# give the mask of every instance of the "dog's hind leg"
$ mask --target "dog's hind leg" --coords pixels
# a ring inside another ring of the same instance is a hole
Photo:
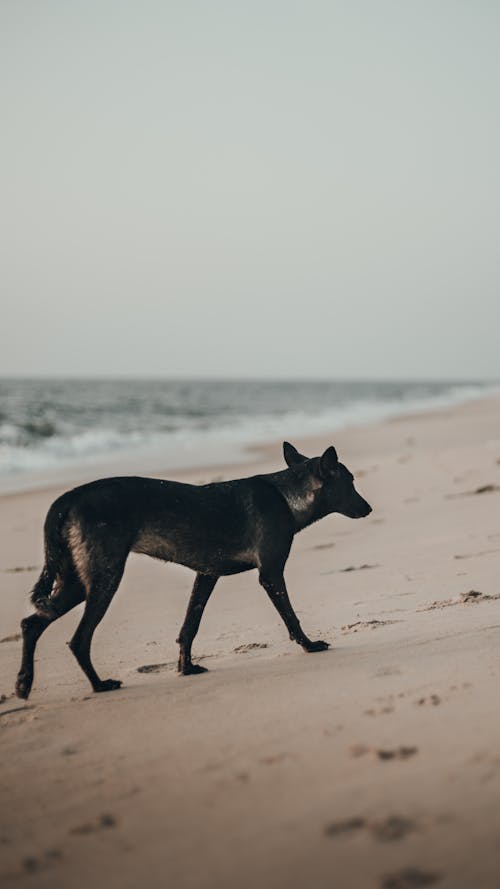
[[[80,666],[88,678],[95,692],[101,692],[113,690],[119,688],[122,683],[118,680],[109,679],[101,680],[93,667],[90,656],[91,641],[96,628],[104,616],[122,577],[126,561],[126,557],[112,563],[108,558],[95,559],[99,562],[99,570],[89,573],[87,585],[87,599],[83,616],[69,645]]]
[[[271,601],[277,610],[284,622],[288,630],[291,640],[296,642],[301,645],[306,652],[314,652],[326,650],[329,646],[325,641],[313,641],[308,638],[303,631],[289,599],[284,578],[282,573],[261,570],[259,577],[259,581],[267,593]]]
[[[55,590],[50,597],[50,611],[37,610],[35,614],[23,619],[21,624],[23,643],[22,663],[16,680],[16,693],[20,698],[27,699],[30,693],[34,676],[34,654],[37,642],[44,631],[48,626],[84,600],[85,592],[83,585],[76,575],[70,573],[63,580],[58,582]]]
[[[185,675],[202,673],[208,670],[204,667],[192,663],[191,656],[192,643],[198,631],[202,615],[205,607],[218,579],[217,576],[197,574],[194,584],[184,622],[177,640],[180,646],[180,651],[178,665],[179,674]]]

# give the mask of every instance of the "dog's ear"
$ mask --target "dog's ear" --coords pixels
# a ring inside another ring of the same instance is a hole
[[[285,461],[290,468],[293,468],[305,462],[307,462],[308,458],[298,452],[296,448],[288,442],[285,441],[283,444],[283,449],[284,457]]]
[[[320,477],[324,480],[333,475],[338,467],[338,458],[337,453],[334,447],[330,445],[319,459],[318,469]]]

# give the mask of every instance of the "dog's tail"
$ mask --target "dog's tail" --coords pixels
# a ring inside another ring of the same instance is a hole
[[[40,575],[30,594],[31,601],[39,612],[48,617],[55,617],[55,612],[49,600],[56,580],[60,572],[67,549],[67,545],[62,533],[70,507],[66,500],[66,494],[54,502],[48,512],[44,526],[44,544],[45,554],[44,565]]]

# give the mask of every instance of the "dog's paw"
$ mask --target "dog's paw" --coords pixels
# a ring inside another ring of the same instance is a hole
[[[198,664],[189,664],[180,669],[179,672],[180,675],[195,675],[204,673],[209,671],[208,669]]]
[[[329,643],[321,640],[316,641],[309,641],[303,648],[309,653],[317,652],[327,650],[329,647]]]
[[[17,678],[15,691],[17,696],[22,699],[27,699],[30,693],[33,680],[33,676],[24,673],[20,673]]]
[[[122,686],[122,682],[118,680],[108,679],[100,682],[100,684],[94,687],[94,691],[98,693],[103,692],[115,690]]]

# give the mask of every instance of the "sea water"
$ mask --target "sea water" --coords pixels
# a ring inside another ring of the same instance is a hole
[[[69,476],[78,468],[109,467],[109,475],[114,467],[125,466],[144,473],[152,461],[163,469],[215,463],[240,458],[245,445],[276,439],[283,439],[332,432],[341,427],[358,424],[412,411],[453,404],[498,390],[498,385],[488,382],[318,381],[118,379],[1,379],[0,384],[0,487],[11,489],[25,485],[29,478],[65,473]]]

